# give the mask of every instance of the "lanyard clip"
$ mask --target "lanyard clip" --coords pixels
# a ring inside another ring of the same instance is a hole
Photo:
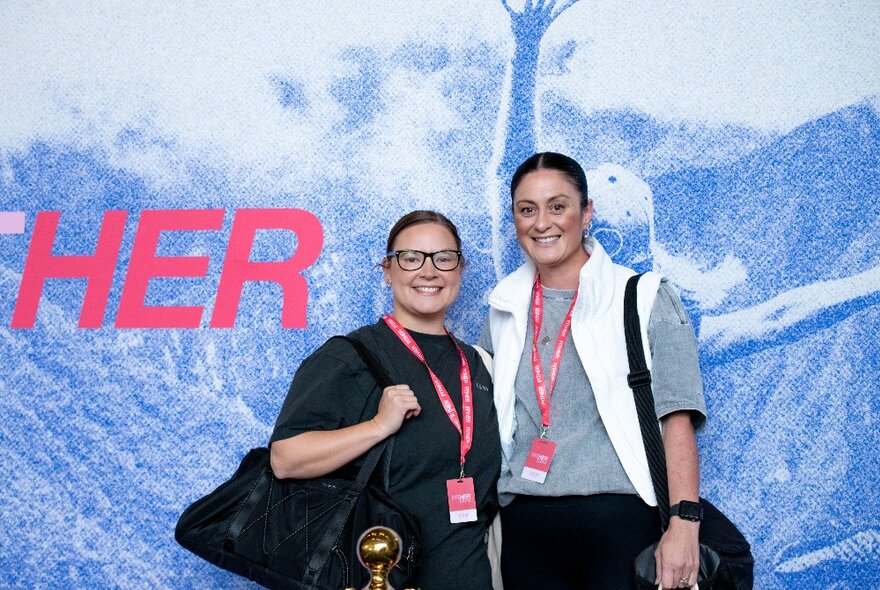
[[[464,479],[464,472],[465,474],[464,467],[464,462],[461,462],[460,473],[459,480]]]
[[[544,426],[542,425],[540,436],[541,441],[542,440],[546,440],[548,431],[549,430],[549,426]]]

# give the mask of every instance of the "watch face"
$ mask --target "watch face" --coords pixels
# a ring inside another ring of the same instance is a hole
[[[678,504],[678,510],[677,512],[678,516],[684,519],[692,521],[701,521],[703,514],[702,507],[698,502],[682,501]]]

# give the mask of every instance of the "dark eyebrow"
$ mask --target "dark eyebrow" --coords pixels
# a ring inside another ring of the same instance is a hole
[[[561,199],[570,201],[577,199],[574,196],[563,193],[559,193],[550,197],[546,202],[551,202],[555,200]],[[536,205],[536,203],[530,199],[521,199],[514,204],[514,206],[519,206],[525,204]]]

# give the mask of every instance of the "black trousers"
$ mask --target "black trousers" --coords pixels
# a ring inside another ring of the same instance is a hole
[[[657,508],[648,506],[636,495],[599,494],[590,496],[545,497],[517,496],[511,504],[501,509],[502,527],[502,547],[501,566],[505,590],[627,590],[633,587],[633,560],[646,546],[660,539],[660,522]]]

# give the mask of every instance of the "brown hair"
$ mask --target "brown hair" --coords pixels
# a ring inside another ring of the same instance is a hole
[[[408,213],[399,219],[391,229],[388,236],[386,247],[386,253],[393,250],[394,243],[400,233],[407,228],[416,225],[426,223],[435,223],[440,225],[447,229],[452,235],[456,243],[456,248],[461,250],[461,240],[456,226],[444,215],[435,211],[425,210],[418,210]]]

